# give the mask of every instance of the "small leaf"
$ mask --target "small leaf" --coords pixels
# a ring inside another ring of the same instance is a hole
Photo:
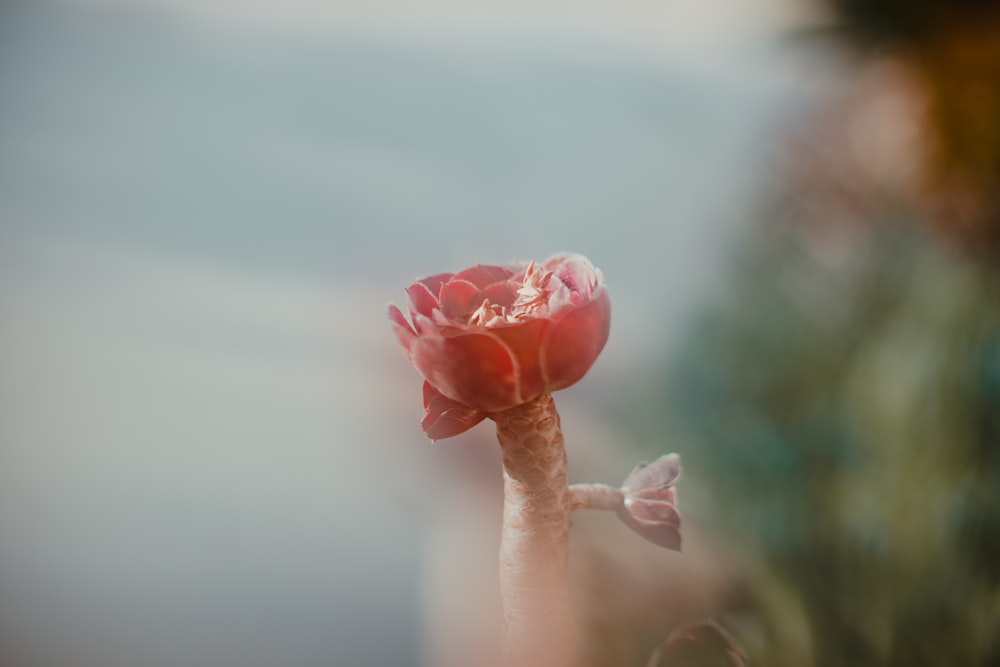
[[[675,453],[670,453],[662,456],[651,463],[641,464],[630,473],[621,487],[623,492],[627,495],[643,495],[647,491],[670,488],[677,482],[681,473],[681,463],[679,455]]]
[[[676,551],[681,551],[680,516],[675,510],[672,518],[666,520],[650,521],[639,518],[630,512],[630,508],[624,505],[618,510],[617,514],[622,521],[637,534],[649,541],[659,546]]]
[[[679,530],[681,521],[680,516],[672,501],[660,501],[652,499],[626,497],[624,504],[626,510],[637,520],[644,523],[673,526]]]
[[[676,490],[674,486],[681,473],[680,457],[676,454],[667,454],[648,464],[640,465],[629,474],[621,488],[624,498],[624,503],[617,513],[621,520],[640,536],[664,548],[681,551],[681,517],[676,508]]]

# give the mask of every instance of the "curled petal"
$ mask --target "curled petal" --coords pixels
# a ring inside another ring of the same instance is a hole
[[[419,281],[410,285],[406,290],[409,297],[411,314],[415,319],[417,314],[430,318],[433,312],[440,307],[436,292],[432,292],[425,283]]]
[[[417,335],[413,328],[406,319],[398,307],[394,305],[390,305],[388,311],[389,319],[391,320],[394,332],[398,342],[402,349],[409,355],[409,351]]]
[[[439,299],[441,310],[444,316],[451,320],[462,320],[467,318],[469,314],[479,306],[483,299],[482,293],[476,285],[464,280],[454,279],[441,286]]]
[[[568,261],[578,260],[581,259],[589,265],[589,260],[579,255],[572,253],[561,253],[552,256],[542,263],[543,268],[548,271],[557,272],[560,267]]]
[[[438,295],[440,291],[441,286],[451,279],[454,275],[451,273],[440,273],[422,279],[418,282],[424,285],[432,295]]]
[[[509,281],[494,283],[483,290],[484,297],[489,299],[491,303],[504,307],[510,307],[518,296],[517,287]]]
[[[425,410],[430,411],[431,403],[439,399],[449,400],[437,391],[430,383],[425,380],[422,386],[422,392],[423,406]]]
[[[435,309],[433,317],[428,317],[418,313],[412,316],[413,327],[419,336],[427,334],[434,334],[441,335],[441,331],[448,327],[442,327],[438,320],[440,313],[440,309]]]
[[[421,423],[422,428],[429,438],[437,440],[454,436],[464,432],[477,424],[485,418],[486,414],[472,409],[448,398],[436,390],[430,383],[425,381],[423,385],[423,401],[426,413]]]
[[[594,363],[606,343],[610,330],[610,301],[606,289],[601,288],[595,299],[578,308],[566,309],[554,316],[541,349],[541,366],[549,391],[568,387],[582,378]]]
[[[421,428],[428,438],[435,441],[458,435],[470,429],[485,418],[485,414],[466,407],[462,406],[438,412],[427,412],[421,422]]]
[[[520,404],[517,383],[517,366],[511,351],[495,337],[489,334],[472,333],[448,338],[430,335],[418,337],[411,347],[411,361],[424,378],[444,395],[469,407],[486,412],[499,412]]]
[[[478,265],[464,270],[453,276],[450,280],[464,280],[470,282],[481,289],[486,289],[489,285],[505,281],[514,275],[514,271],[506,267],[486,265]]]
[[[518,364],[518,386],[520,401],[528,401],[545,392],[546,387],[538,352],[549,323],[546,319],[537,319],[516,326],[498,327],[490,332],[504,342],[512,352]]]
[[[569,254],[556,256],[545,261],[544,268],[553,272],[558,279],[572,291],[588,297],[593,291],[597,276],[597,272],[589,260],[580,255]]]
[[[470,429],[486,418],[486,414],[463,406],[463,407],[450,409],[438,414],[427,414],[421,423],[422,429],[431,440],[435,441],[459,435]]]

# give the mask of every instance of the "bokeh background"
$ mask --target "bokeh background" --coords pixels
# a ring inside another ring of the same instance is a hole
[[[992,248],[998,175],[995,15],[968,1],[947,21],[937,21],[933,3],[915,3],[917,20],[888,0],[883,13],[790,0],[628,2],[229,2],[225,0],[16,0],[0,5],[0,657],[3,667],[253,667],[490,665],[495,651],[499,462],[488,426],[432,446],[420,432],[420,381],[394,346],[384,310],[415,277],[466,266],[581,251],[603,269],[613,295],[611,342],[586,380],[559,395],[574,480],[619,482],[638,460],[679,450],[688,464],[680,495],[688,540],[681,556],[644,544],[609,517],[580,516],[574,536],[574,566],[594,665],[640,665],[677,624],[714,615],[761,665],[995,664],[998,654],[1000,315]]]

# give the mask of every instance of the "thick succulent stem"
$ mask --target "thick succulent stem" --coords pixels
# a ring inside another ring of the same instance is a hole
[[[551,396],[545,394],[524,405],[493,415],[503,455],[504,481],[504,506],[500,553],[500,581],[505,623],[505,648],[508,667],[574,667],[576,647],[573,612],[568,589],[568,544],[570,520],[565,448],[558,414]]]

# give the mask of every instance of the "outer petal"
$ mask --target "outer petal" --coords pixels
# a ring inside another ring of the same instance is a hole
[[[511,268],[506,267],[486,265],[478,265],[464,270],[455,275],[450,279],[454,280],[459,279],[468,281],[483,289],[494,283],[505,281],[515,274]]]
[[[547,391],[540,361],[540,351],[545,334],[551,323],[543,318],[509,326],[499,326],[491,329],[490,333],[503,341],[516,357],[518,368],[518,395],[520,402],[526,402]]]
[[[471,312],[481,304],[483,299],[480,289],[474,284],[465,280],[454,279],[441,286],[439,300],[443,314],[452,321],[465,321]]]
[[[421,423],[422,429],[430,439],[436,441],[458,435],[470,429],[486,418],[486,414],[466,407],[448,409],[441,413],[428,413]]]
[[[453,277],[453,273],[440,273],[422,279],[417,281],[427,287],[431,294],[436,296],[439,293],[441,286]]]
[[[408,355],[413,342],[417,335],[415,331],[397,306],[390,305],[388,311],[389,318],[392,323],[394,332],[401,347]]]
[[[519,405],[517,386],[518,369],[516,361],[509,348],[494,336],[484,333],[471,333],[447,338],[435,335],[420,336],[412,344],[410,357],[412,363],[428,382],[446,396],[471,408],[487,412],[497,412]]]
[[[517,289],[510,281],[506,281],[493,284],[483,290],[484,296],[489,299],[491,303],[505,307],[509,307],[515,300],[517,296]]]
[[[423,396],[426,415],[421,423],[422,428],[429,438],[437,440],[457,435],[473,427],[486,417],[485,413],[473,409],[446,397],[439,392],[425,380],[423,388]]]
[[[598,282],[599,273],[587,258],[581,255],[567,254],[563,255],[557,255],[547,260],[544,264],[544,268],[554,273],[558,279],[574,293],[587,297],[592,293]]]
[[[411,316],[415,317],[418,313],[426,317],[431,317],[434,310],[440,307],[436,292],[432,292],[425,283],[417,281],[405,289],[409,297]]]
[[[541,368],[549,391],[565,388],[575,383],[582,378],[593,364],[606,343],[610,330],[610,301],[606,288],[600,287],[595,295],[594,299],[583,305],[575,308],[566,308],[557,313],[544,338],[541,350]]]

